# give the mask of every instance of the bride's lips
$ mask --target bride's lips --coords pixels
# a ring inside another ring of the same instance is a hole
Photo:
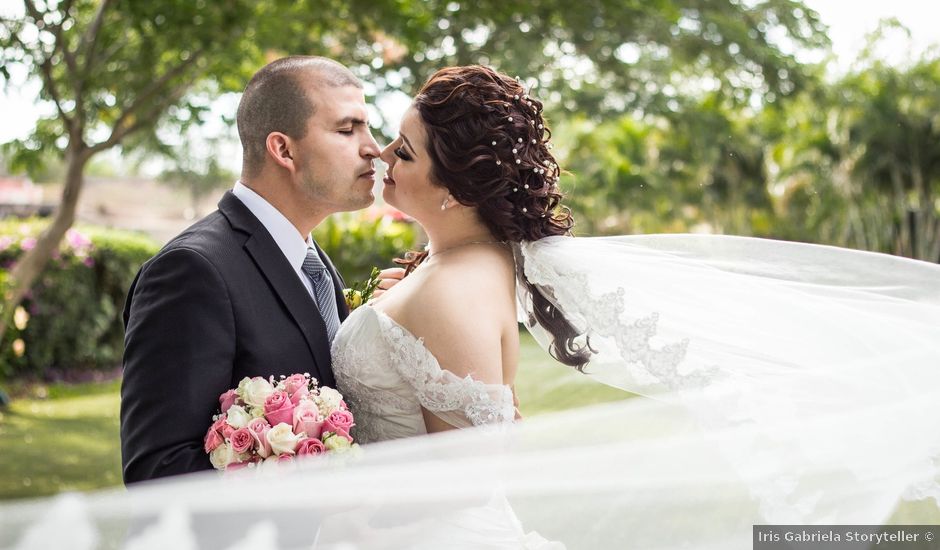
[[[395,181],[388,175],[386,175],[383,179],[384,184],[388,186],[393,186],[395,185]]]

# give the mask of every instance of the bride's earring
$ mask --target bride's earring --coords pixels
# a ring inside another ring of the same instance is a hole
[[[443,203],[442,202],[441,209],[442,211],[446,210],[446,208],[448,204],[448,200],[446,197]]]

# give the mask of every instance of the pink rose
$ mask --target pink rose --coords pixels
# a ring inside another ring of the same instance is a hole
[[[299,404],[301,401],[309,396],[309,391],[306,386],[302,386],[294,392],[290,394],[289,393],[291,402],[295,405]]]
[[[231,437],[231,441],[232,447],[235,452],[240,454],[248,451],[253,447],[255,440],[250,430],[246,428],[241,428],[234,431]]]
[[[287,462],[292,462],[293,460],[293,455],[292,455],[288,453],[283,453],[278,456],[277,461],[278,463]]]
[[[324,423],[318,411],[314,409],[295,409],[293,428],[295,434],[305,433],[307,437],[315,438],[319,438],[324,428]]]
[[[291,401],[294,405],[298,404],[300,400],[309,395],[308,383],[309,379],[305,376],[301,374],[293,374],[284,380],[285,391],[289,396]]]
[[[204,448],[206,453],[210,453],[223,443],[223,439],[220,433],[216,430],[211,427],[208,430],[204,439]]]
[[[325,431],[330,431],[337,432],[341,430],[348,435],[349,430],[355,425],[353,416],[349,411],[338,409],[329,414],[329,416],[325,419],[324,428]]]
[[[218,432],[223,439],[230,439],[231,435],[234,431],[234,428],[227,423],[227,415],[223,413],[213,424],[210,429]]]
[[[247,428],[251,434],[255,442],[255,447],[259,456],[265,458],[271,455],[271,446],[266,436],[271,427],[264,418],[256,418],[250,422]]]
[[[230,440],[235,430],[236,429],[227,423],[225,423],[222,427],[220,431],[221,434],[225,440]]]
[[[290,426],[293,426],[293,411],[295,406],[291,401],[287,393],[283,391],[276,391],[265,399],[264,406],[264,414],[271,426],[275,426],[280,423],[284,423]]]
[[[220,407],[222,412],[226,413],[231,406],[235,404],[238,398],[236,390],[230,389],[224,393],[219,397]]]
[[[296,456],[313,456],[321,454],[326,451],[324,444],[317,438],[308,438],[301,441],[298,445],[296,452]]]

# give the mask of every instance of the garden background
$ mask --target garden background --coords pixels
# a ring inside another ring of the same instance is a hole
[[[787,0],[582,1],[576,9],[561,1],[498,2],[308,1],[27,1],[0,7],[0,79],[3,83],[2,112],[14,116],[25,97],[34,121],[27,130],[0,136],[0,291],[0,499],[13,499],[120,485],[118,418],[123,297],[138,267],[168,239],[208,211],[236,178],[241,159],[233,122],[239,93],[255,69],[285,54],[325,54],[350,66],[364,80],[377,139],[389,142],[408,97],[438,67],[482,62],[519,77],[545,104],[565,189],[581,235],[663,232],[713,232],[823,243],[940,262],[940,31],[913,34],[897,18],[858,27],[847,55],[826,25],[853,10],[891,10],[875,3],[829,2],[821,19],[822,2]],[[424,241],[418,227],[380,201],[363,212],[333,216],[314,233],[350,282]],[[563,369],[524,336],[518,388],[525,416],[629,397]],[[914,5],[918,17],[940,19],[929,1],[898,2],[895,10]],[[907,508],[900,516],[915,524],[923,511]]]

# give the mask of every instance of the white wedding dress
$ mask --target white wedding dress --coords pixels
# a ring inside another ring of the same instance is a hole
[[[496,428],[513,422],[515,412],[512,393],[507,386],[482,383],[469,376],[461,378],[443,368],[420,340],[386,314],[370,305],[364,305],[351,313],[338,332],[332,346],[333,369],[338,389],[357,417],[353,435],[360,444],[381,442],[427,434],[422,407],[457,428],[480,427]],[[375,530],[368,544],[360,544],[359,548],[460,549],[503,549],[548,550],[563,549],[564,545],[547,541],[536,533],[526,533],[504,495],[495,490],[492,497],[476,505],[451,511],[407,525]],[[337,539],[341,541],[350,528],[348,516],[342,520]],[[327,522],[321,533],[321,541],[329,545],[332,523]],[[361,524],[356,527],[361,536],[365,526]]]

